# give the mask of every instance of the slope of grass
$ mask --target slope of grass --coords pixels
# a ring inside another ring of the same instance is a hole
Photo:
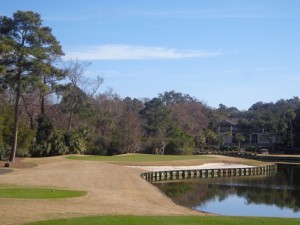
[[[100,216],[98,217],[88,217],[67,219],[53,220],[50,221],[36,222],[28,224],[26,225],[260,225],[264,224],[271,225],[300,225],[300,219],[280,218],[270,218],[248,217],[236,217],[198,216],[200,217],[192,216],[152,216]]]
[[[129,154],[127,155],[106,156],[96,156],[92,155],[84,156],[68,156],[65,158],[75,160],[100,161],[121,162],[154,162],[167,161],[186,160],[203,159],[203,160],[207,159],[211,159],[215,158],[213,156],[183,155],[163,155],[133,154]]]
[[[65,190],[55,189],[39,188],[19,187],[0,187],[0,198],[11,198],[32,199],[48,199],[65,198],[80,197],[86,195],[86,192],[82,191]]]

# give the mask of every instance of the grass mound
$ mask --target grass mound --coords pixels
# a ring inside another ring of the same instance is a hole
[[[40,188],[17,187],[0,187],[0,198],[9,198],[30,199],[50,199],[65,198],[69,198],[85,196],[87,193],[83,191],[63,190],[58,189]]]
[[[210,156],[206,156],[186,155],[161,155],[141,154],[124,154],[126,155],[106,156],[96,156],[92,155],[82,156],[68,156],[65,158],[69,159],[78,160],[95,161],[99,161],[120,162],[156,162],[166,161],[187,160],[192,160],[201,159],[205,160],[209,159],[213,159],[215,157]]]

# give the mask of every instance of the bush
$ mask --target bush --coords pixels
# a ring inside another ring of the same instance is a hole
[[[174,142],[172,141],[168,143],[165,148],[165,152],[163,152],[167,155],[178,155],[182,154],[183,150],[179,148],[181,147],[179,146]]]
[[[55,131],[52,137],[48,140],[41,141],[38,143],[35,138],[32,143],[32,145],[29,152],[32,157],[36,157],[55,156],[67,154],[68,150],[67,146],[65,144],[65,136],[64,132],[60,131]]]
[[[91,155],[107,155],[108,153],[107,149],[108,147],[104,139],[102,138],[98,138],[98,139],[94,141],[90,147],[88,149],[87,153]]]
[[[53,156],[63,155],[68,153],[68,149],[66,145],[65,144],[65,133],[62,131],[59,130],[55,132],[50,142],[51,144],[51,146],[50,155]]]
[[[255,152],[256,148],[257,147],[252,146],[249,146],[245,147],[245,150],[251,152]]]
[[[293,149],[295,150],[288,149],[290,150],[286,150],[285,153],[286,154],[300,154],[300,149]]]
[[[30,155],[33,157],[39,157],[50,156],[50,152],[51,148],[50,144],[46,142],[41,143],[37,143],[36,140],[37,139],[34,139],[29,151]]]
[[[222,151],[227,151],[231,150],[231,147],[229,146],[221,146],[220,149]]]

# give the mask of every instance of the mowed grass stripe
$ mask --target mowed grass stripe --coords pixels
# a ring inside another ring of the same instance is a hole
[[[265,224],[272,225],[300,225],[300,219],[280,218],[274,218],[252,217],[235,217],[213,216],[148,216],[100,216],[98,217],[90,217],[76,218],[55,220],[31,223],[26,225],[121,225],[119,224],[126,225],[242,225],[260,225]]]
[[[83,191],[65,190],[56,189],[44,188],[38,188],[18,187],[0,187],[0,198],[9,198],[30,199],[49,199],[66,198],[81,197],[86,195],[87,193]]]

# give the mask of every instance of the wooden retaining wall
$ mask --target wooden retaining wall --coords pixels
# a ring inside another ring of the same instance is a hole
[[[149,182],[155,182],[171,180],[191,179],[206,178],[231,177],[242,176],[251,176],[270,175],[276,173],[277,168],[276,165],[268,165],[264,166],[247,168],[235,168],[213,169],[207,169],[185,170],[180,170],[160,171],[156,171],[146,172],[141,174],[142,177]]]

